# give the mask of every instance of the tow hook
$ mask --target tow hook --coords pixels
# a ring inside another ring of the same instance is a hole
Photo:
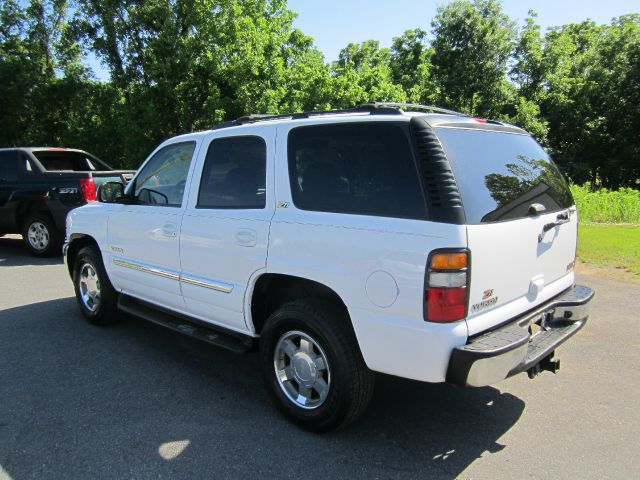
[[[560,359],[553,359],[554,353],[546,357],[537,364],[530,368],[527,372],[529,378],[532,379],[539,374],[543,370],[549,371],[555,374],[559,371],[560,367]]]

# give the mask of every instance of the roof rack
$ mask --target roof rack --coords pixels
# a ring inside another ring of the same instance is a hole
[[[395,102],[372,102],[367,104],[361,105],[362,106],[371,106],[375,108],[394,108],[404,112],[415,111],[421,112],[424,111],[460,116],[469,117],[469,115],[457,111],[451,110],[429,105],[425,105],[409,103]]]
[[[221,123],[212,127],[213,130],[272,120],[287,119],[291,120],[309,118],[316,116],[361,113],[367,113],[371,115],[400,115],[406,111],[430,111],[436,113],[440,113],[468,117],[468,115],[462,113],[433,106],[406,103],[384,102],[370,102],[346,109],[326,110],[317,110],[298,113],[278,114],[252,114],[243,116],[231,121]]]

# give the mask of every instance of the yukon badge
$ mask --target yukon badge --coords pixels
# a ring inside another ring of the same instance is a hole
[[[494,289],[488,289],[483,292],[482,301],[472,305],[472,312],[477,312],[484,309],[496,304],[498,300],[498,296],[494,296]]]

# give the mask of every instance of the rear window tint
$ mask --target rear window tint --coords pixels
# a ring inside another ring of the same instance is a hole
[[[462,199],[468,224],[510,220],[526,217],[531,204],[542,204],[548,213],[573,206],[573,199],[564,178],[550,158],[535,140],[529,136],[487,131],[477,131],[457,129],[436,128],[436,132],[442,144],[456,179]]]
[[[300,209],[341,213],[423,219],[427,213],[408,137],[407,125],[393,123],[363,122],[326,125],[305,126],[292,129],[288,138],[288,156],[291,187],[294,205]]]
[[[47,171],[92,171],[97,170],[95,166],[87,156],[81,153],[76,152],[34,151],[33,154]]]

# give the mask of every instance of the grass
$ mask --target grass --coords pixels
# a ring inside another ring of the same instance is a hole
[[[617,225],[581,224],[579,227],[578,258],[584,262],[599,265],[604,265],[627,269],[633,273],[635,278],[640,279],[640,225]]]
[[[592,190],[590,184],[586,183],[584,186],[572,185],[570,187],[578,209],[579,217],[581,222],[590,223],[617,223],[640,224],[640,191],[629,188],[621,188],[617,190],[608,190],[603,188],[598,190]]]

